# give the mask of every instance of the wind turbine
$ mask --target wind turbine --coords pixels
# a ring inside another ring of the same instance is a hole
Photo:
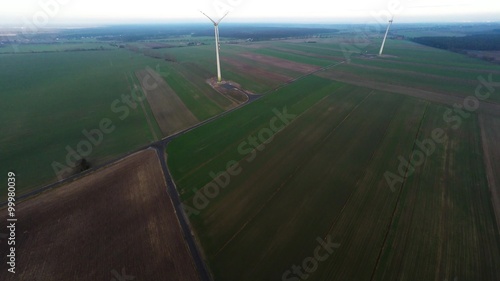
[[[218,83],[221,83],[222,79],[221,73],[220,58],[219,52],[220,48],[219,31],[218,27],[221,21],[227,16],[229,12],[228,12],[221,18],[216,22],[217,21],[215,21],[207,15],[204,12],[200,11],[202,14],[206,16],[209,20],[213,22],[215,31],[216,52],[217,67]]]
[[[393,22],[393,18],[395,17],[392,17],[390,21],[389,19],[389,24],[388,24],[386,32],[383,40],[379,54],[379,56],[382,56],[383,52],[383,51],[385,44],[388,34],[390,28]]]

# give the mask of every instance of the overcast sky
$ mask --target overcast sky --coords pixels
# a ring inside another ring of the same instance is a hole
[[[342,1],[328,0],[180,0],[139,0],[135,1],[113,0],[0,0],[0,24],[7,25],[21,26],[29,22],[37,21],[48,25],[69,24],[102,24],[143,22],[158,23],[181,21],[198,22],[205,20],[198,10],[202,10],[213,17],[217,17],[227,10],[232,11],[226,21],[239,22],[251,21],[260,22],[314,22],[349,23],[357,22],[362,23],[377,21],[377,15],[395,14],[399,22],[439,22],[500,21],[500,0],[346,0]]]

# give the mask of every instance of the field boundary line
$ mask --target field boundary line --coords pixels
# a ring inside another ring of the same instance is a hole
[[[154,129],[151,121],[144,104],[144,99],[140,99],[141,108],[142,108],[144,114],[147,121],[148,126],[153,137],[155,142],[159,140],[159,139]],[[131,90],[136,90],[139,88],[138,87],[135,83],[134,78],[130,72],[129,74],[132,84],[131,86]],[[145,91],[144,93],[143,91],[144,95],[146,95]],[[157,124],[156,117],[155,119],[155,120]],[[158,127],[160,126],[157,123]],[[149,106],[149,102],[148,100],[148,104]]]
[[[387,240],[393,224],[395,215],[401,202],[401,198],[402,192],[405,186],[407,181],[407,177],[409,166],[405,170],[404,180],[398,193],[396,201],[389,225],[381,247],[374,267],[371,276],[370,281],[374,281],[375,274],[379,265],[381,257],[386,246]],[[421,133],[423,123],[426,116],[430,101],[425,101],[426,105],[420,121],[419,128],[416,134],[414,139],[413,144],[409,152],[409,156],[415,150],[416,142],[417,138]],[[413,222],[413,215],[415,208],[415,203],[413,206],[411,216],[410,226]],[[403,251],[403,256],[405,251],[407,243],[405,243]],[[410,231],[410,227],[406,231]],[[406,236],[406,241],[408,238]],[[399,267],[399,272],[401,269]]]

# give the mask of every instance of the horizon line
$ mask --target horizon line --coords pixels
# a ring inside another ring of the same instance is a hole
[[[105,27],[121,26],[144,25],[148,25],[152,26],[157,25],[204,25],[205,21],[201,20],[191,21],[186,20],[166,21],[139,21],[96,22],[93,23],[89,22],[78,22],[56,23],[48,24],[38,29],[52,29],[74,27],[88,28]],[[260,24],[258,25],[267,24],[274,25],[279,24],[312,25],[376,25],[380,23],[374,21],[372,22],[348,21],[315,21],[307,22],[300,20],[292,21],[294,20],[283,20],[281,21],[231,21],[225,22],[225,25],[238,24]],[[444,21],[394,21],[398,24],[403,25],[410,25],[420,24],[424,25],[433,24],[500,24],[500,20],[493,21],[489,20],[477,21],[472,20],[450,21],[442,20]],[[0,23],[0,30],[5,29],[22,29],[27,27],[14,24],[9,25]]]

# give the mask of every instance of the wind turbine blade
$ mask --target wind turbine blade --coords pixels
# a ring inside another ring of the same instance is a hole
[[[229,13],[230,12],[226,12],[226,14],[221,18],[219,20],[216,24],[218,25]]]
[[[200,11],[202,14],[206,16],[209,20],[213,22],[214,26],[215,25],[219,24],[215,22],[215,21],[202,11]]]

